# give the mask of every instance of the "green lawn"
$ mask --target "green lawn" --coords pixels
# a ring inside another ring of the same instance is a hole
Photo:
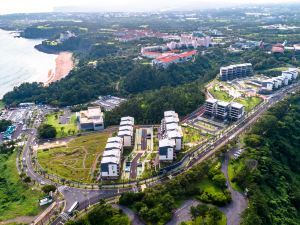
[[[280,67],[276,68],[268,69],[268,71],[272,71],[277,72],[277,71],[281,72],[289,69],[287,68],[289,67]]]
[[[222,195],[223,191],[220,188],[213,184],[213,182],[208,179],[202,179],[197,186],[202,190],[205,192],[212,194],[217,194],[221,193]]]
[[[235,182],[232,182],[232,180],[234,177],[237,171],[241,168],[241,164],[240,164],[237,162],[231,160],[229,164],[228,165],[228,175],[230,183],[233,189],[240,192],[244,192],[243,191]]]
[[[244,98],[241,98],[235,99],[235,102],[237,102],[245,106],[245,111],[248,112],[250,111],[255,107],[260,104],[263,100],[262,98],[258,97],[248,97]]]
[[[19,216],[33,216],[38,214],[41,210],[38,204],[39,197],[42,197],[42,192],[35,190],[31,190],[27,185],[23,184],[19,177],[16,166],[16,154],[14,153],[7,158],[3,155],[0,155],[0,209],[0,221],[2,221],[15,218]]]
[[[214,98],[219,100],[221,101],[225,101],[229,102],[233,100],[233,96],[232,98],[226,91],[221,90],[217,87],[214,87],[209,90],[209,91]]]
[[[112,134],[108,133],[98,133],[96,134],[92,134],[75,138],[68,143],[66,147],[59,147],[50,149],[42,150],[38,150],[38,160],[41,166],[50,173],[55,174],[63,178],[74,181],[78,181],[84,183],[91,183],[95,182],[94,178],[96,173],[98,172],[97,157],[102,155],[108,138]],[[97,165],[96,167],[93,166]]]
[[[198,142],[202,140],[203,138],[203,136],[199,130],[189,127],[183,127],[184,139],[184,143],[189,143]]]
[[[59,116],[62,115],[62,112],[56,112],[58,113],[54,113],[47,116],[47,120],[46,123],[51,125],[54,126],[57,132],[57,138],[59,138],[77,134],[79,132],[78,129],[76,122],[77,121],[76,116],[75,114],[71,114],[71,116],[68,124],[60,124],[59,121]]]

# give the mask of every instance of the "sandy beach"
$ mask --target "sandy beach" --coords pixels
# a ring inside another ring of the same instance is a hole
[[[56,62],[56,66],[55,71],[51,70],[49,70],[47,83],[46,81],[45,84],[45,85],[49,85],[51,83],[59,80],[67,76],[71,70],[72,70],[74,65],[73,61],[73,57],[72,53],[68,52],[60,52],[55,61]]]

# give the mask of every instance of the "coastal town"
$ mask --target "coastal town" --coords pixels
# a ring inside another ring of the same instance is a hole
[[[274,12],[280,11],[285,15],[285,9],[258,7],[192,12],[120,13],[77,13],[65,12],[8,16],[0,14],[0,28],[8,31],[19,30],[14,34],[16,39],[37,39],[42,40],[34,48],[42,53],[55,55],[55,69],[45,68],[44,82],[27,82],[11,88],[0,100],[0,171],[0,224],[20,224],[20,218],[24,224],[44,225],[115,224],[167,224],[171,225],[216,224],[228,225],[253,224],[254,218],[260,218],[261,224],[291,224],[288,218],[280,213],[283,207],[279,202],[285,198],[294,220],[298,222],[298,181],[297,175],[299,116],[300,24],[295,22],[299,15],[284,16]],[[260,215],[256,206],[260,200],[266,202],[260,204],[269,213]],[[289,181],[296,189],[286,189]],[[271,215],[282,223],[271,220]],[[12,195],[9,186],[16,190]],[[290,196],[285,195],[289,191],[294,193]]]

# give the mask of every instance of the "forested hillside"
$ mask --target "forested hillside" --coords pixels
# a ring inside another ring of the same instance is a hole
[[[244,212],[242,225],[262,225],[269,224],[300,225],[300,92],[298,94],[285,101],[279,103],[268,112],[251,130],[244,139],[246,147],[246,151],[238,161],[240,166],[234,179],[243,189],[248,190],[249,196],[249,208]]]

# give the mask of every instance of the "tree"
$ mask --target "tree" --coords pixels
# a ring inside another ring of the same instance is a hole
[[[43,192],[47,194],[51,192],[55,192],[56,188],[56,186],[52,185],[45,185],[41,188]]]
[[[4,132],[8,127],[12,125],[12,122],[8,120],[2,120],[4,119],[0,120],[0,132]]]
[[[26,176],[23,181],[26,183],[30,183],[31,182],[31,178],[28,176]]]
[[[38,134],[39,138],[46,139],[51,138],[55,138],[57,134],[56,129],[51,125],[47,124],[43,124],[39,126],[38,130]]]

